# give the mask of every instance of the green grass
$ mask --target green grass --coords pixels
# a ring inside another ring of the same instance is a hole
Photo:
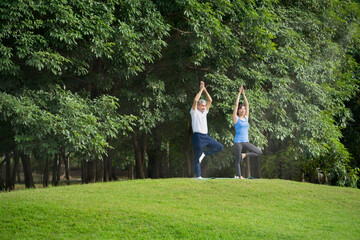
[[[56,187],[44,189],[20,190],[13,192],[0,194],[0,239],[360,239],[360,190],[280,180],[246,180],[224,179],[201,180],[189,179],[166,179],[164,180],[139,180]]]

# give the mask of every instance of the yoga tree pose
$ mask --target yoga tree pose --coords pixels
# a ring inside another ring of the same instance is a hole
[[[248,138],[249,122],[248,124],[249,112],[249,104],[247,100],[243,86],[241,86],[235,103],[233,114],[233,122],[235,126],[235,130],[236,132],[234,140],[235,164],[236,174],[235,178],[244,179],[241,175],[241,169],[240,165],[246,156],[258,156],[262,154],[262,151],[255,146],[249,142]],[[244,104],[240,103],[239,105],[240,95],[242,95],[244,100]],[[242,153],[242,149],[249,151],[246,153]]]
[[[203,158],[207,156],[211,155],[223,150],[223,145],[211,138],[208,134],[207,119],[207,115],[212,102],[212,99],[206,89],[203,80],[200,83],[200,89],[194,99],[192,107],[190,112],[192,121],[192,125],[193,133],[192,141],[194,153],[194,159],[193,161],[195,174],[197,179],[202,179],[201,174],[201,168],[200,164]],[[206,94],[207,101],[200,99],[203,92]],[[208,150],[204,151],[206,147]]]

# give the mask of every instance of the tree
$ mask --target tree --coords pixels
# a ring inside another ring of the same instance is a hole
[[[2,81],[0,90],[14,96],[23,95],[23,89],[43,89],[58,83],[65,84],[70,89],[80,92],[84,89],[90,93],[91,98],[101,97],[106,92],[112,92],[112,88],[116,89],[116,81],[123,81],[142,70],[146,62],[153,61],[154,57],[158,55],[164,43],[161,38],[167,34],[167,26],[162,23],[160,14],[156,11],[151,1],[112,1],[108,2],[96,1],[74,1],[67,3],[60,1],[52,1],[49,5],[42,1],[28,1],[24,2],[2,1],[0,5],[1,18],[0,49],[0,73]],[[54,166],[59,164],[61,159],[54,157]],[[66,149],[62,148],[61,152],[63,160]],[[74,127],[65,125],[59,127]],[[120,121],[127,122],[125,118]],[[94,147],[95,155],[97,150]],[[19,100],[23,100],[20,96]]]
[[[101,159],[109,147],[108,141],[112,138],[116,137],[118,133],[126,134],[131,130],[131,124],[136,119],[132,116],[120,116],[115,112],[118,107],[116,98],[108,96],[104,96],[97,98],[92,101],[70,92],[57,88],[51,91],[29,91],[23,94],[21,98],[17,98],[7,94],[1,93],[1,100],[2,120],[8,122],[14,135],[17,150],[21,153],[22,157],[25,175],[26,187],[34,187],[30,162],[30,156],[34,153],[38,157],[37,161],[46,161],[45,166],[45,177],[48,172],[48,160],[51,156],[54,158],[53,173],[53,184],[57,185],[59,180],[56,176],[60,161],[64,161],[66,168],[66,177],[69,184],[68,160],[70,152],[86,161],[91,161],[95,159]]]

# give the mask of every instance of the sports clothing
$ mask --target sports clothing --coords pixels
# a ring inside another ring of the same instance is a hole
[[[235,129],[236,133],[234,139],[235,164],[235,167],[237,176],[241,177],[241,170],[240,163],[241,165],[243,159],[242,156],[242,150],[244,149],[248,151],[249,152],[245,153],[245,157],[248,156],[258,156],[262,154],[262,151],[248,141],[248,135],[249,125],[248,120],[245,116],[244,118],[246,119],[242,120],[238,116],[238,120],[235,125]]]
[[[262,151],[258,148],[252,144],[248,142],[243,142],[239,143],[234,143],[235,161],[235,167],[237,176],[241,176],[241,168],[240,164],[241,164],[243,160],[242,157],[242,149],[244,149],[248,151],[246,154],[246,156],[258,156],[262,154]]]
[[[208,135],[207,119],[208,109],[203,112],[199,111],[196,107],[195,111],[191,108],[190,112],[192,121],[192,126],[193,132],[192,141],[194,156],[193,162],[194,168],[194,172],[197,177],[201,177],[201,173],[200,158],[203,153],[207,156],[211,155],[223,150],[223,145],[219,143],[213,139]],[[206,152],[204,150],[207,148]]]
[[[199,159],[203,152],[205,156],[209,156],[214,154],[223,150],[223,145],[211,138],[208,134],[194,133],[192,138],[192,142],[194,153],[194,158],[193,162],[194,166],[194,170],[196,177],[200,177],[201,175],[201,168]],[[209,148],[206,151],[205,150],[204,152],[205,148]]]
[[[190,111],[192,122],[192,127],[194,134],[195,132],[199,133],[206,134],[208,133],[207,118],[208,110],[206,110],[203,112],[199,111],[196,107],[195,110],[195,112],[192,107]]]
[[[248,120],[245,116],[244,118],[246,118],[243,120],[238,117],[238,120],[236,124],[235,123],[235,127],[236,135],[235,133],[234,143],[244,142],[248,142],[248,135],[249,125]]]

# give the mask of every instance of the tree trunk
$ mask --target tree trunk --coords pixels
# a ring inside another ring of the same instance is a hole
[[[113,178],[112,163],[111,150],[109,149],[106,156],[105,153],[103,159],[104,163],[104,182],[113,181],[111,180],[116,180],[116,176],[115,178]]]
[[[35,188],[33,178],[31,166],[30,159],[31,159],[31,155],[24,155],[24,153],[21,157],[22,162],[23,166],[25,181],[25,187],[28,188]]]
[[[81,162],[81,178],[82,184],[87,183],[87,164],[86,160],[83,159]]]
[[[161,166],[162,159],[161,140],[156,130],[155,129],[152,135],[153,139],[149,145],[151,145],[147,148],[148,162],[148,177],[151,178],[156,178],[154,179],[160,178]]]
[[[6,164],[5,166],[6,170],[5,185],[5,189],[7,190],[11,190],[11,161],[10,154],[9,152],[5,152],[5,164]]]
[[[137,178],[143,179],[145,178],[144,167],[143,167],[144,165],[142,161],[142,153],[141,148],[138,143],[136,135],[136,133],[135,131],[132,135],[132,142],[134,151],[135,159],[136,179]]]
[[[146,160],[145,162],[146,155],[147,139],[147,135],[144,131],[141,135],[141,145],[140,143],[141,151],[141,162],[143,166],[142,168],[143,168],[144,177],[145,179],[147,174],[146,167]]]
[[[58,178],[57,175],[58,177],[59,166],[58,168],[59,162],[59,155],[57,154],[54,155],[53,164],[52,180],[52,184],[53,186],[57,186],[59,183]]]
[[[129,179],[133,180],[134,178],[134,168],[133,163],[130,163],[129,167],[128,165],[128,179]]]
[[[116,180],[116,174],[113,174],[112,157],[112,153],[111,149],[108,149],[107,154],[108,155],[104,155],[103,160],[104,158],[104,181],[109,181]]]
[[[162,156],[164,160],[161,162],[164,163],[162,167],[162,171],[161,176],[162,177],[164,178],[169,176],[170,164],[170,145],[168,140],[166,146],[167,146],[166,151],[167,152],[164,152]]]
[[[305,174],[302,170],[302,182],[305,182]]]
[[[155,178],[155,174],[154,171],[155,173],[154,167],[156,159],[155,152],[152,148],[149,147],[147,150],[148,158],[148,166],[147,170],[148,172],[147,174],[149,178]]]
[[[108,171],[109,181],[116,180],[117,180],[116,173],[116,171],[113,171],[112,160],[112,155],[110,153],[109,151],[107,161],[107,165]]]
[[[17,183],[20,183],[21,181],[21,176],[20,175],[21,173],[20,166],[17,172]]]
[[[61,153],[59,153],[58,160],[57,171],[56,178],[58,179],[56,179],[58,184],[60,183],[61,169]]]
[[[62,153],[63,162],[64,160],[65,172],[65,177],[67,185],[70,185],[70,169],[69,164],[70,158],[70,154],[69,152],[67,156],[64,149],[63,148],[61,155]]]
[[[109,169],[108,164],[109,166],[109,150],[107,155],[104,154],[103,157],[104,168],[103,177],[104,175],[103,180],[104,182],[108,182],[110,178],[109,177]]]
[[[19,156],[16,150],[14,152],[14,163],[11,179],[11,189],[13,190],[15,188],[16,176],[19,170]]]
[[[109,167],[111,168],[111,180],[118,180],[117,176],[116,167],[114,166]]]
[[[250,159],[249,157],[246,157],[247,161],[247,165],[246,163],[247,167],[247,177],[250,177],[251,175]]]
[[[0,191],[3,191],[5,188],[5,182],[2,175],[2,168],[6,161],[4,160],[3,159],[0,163]]]
[[[95,164],[95,171],[96,177],[95,181],[97,182],[101,182],[103,179],[103,174],[104,168],[103,163],[105,162],[101,160],[97,158],[96,157]]]
[[[160,177],[160,168],[161,154],[158,153],[156,149],[149,149],[147,150],[148,158],[148,174],[147,174],[149,178],[153,178],[156,179]]]
[[[191,144],[191,140],[192,132],[191,123],[189,120],[188,123],[187,129],[185,134],[184,145],[183,145],[185,161],[185,165],[187,170],[187,177],[192,177],[192,172],[193,170],[191,156],[191,148],[189,147]]]
[[[93,161],[88,161],[86,165],[87,165],[87,170],[86,183],[93,183],[95,182],[96,174],[95,162]]]
[[[49,161],[50,160],[46,159],[44,171],[43,178],[43,187],[48,187],[49,183]]]

